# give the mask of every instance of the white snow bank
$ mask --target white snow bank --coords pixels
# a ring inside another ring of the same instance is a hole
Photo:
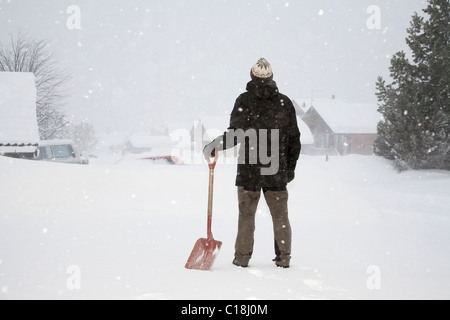
[[[34,75],[30,73],[0,72],[0,143],[8,144],[37,144],[39,140],[38,128],[36,112],[36,89]]]
[[[277,269],[273,263],[273,236],[270,213],[263,199],[257,211],[254,256],[248,269],[237,268],[231,264],[237,227],[237,197],[234,185],[235,165],[217,165],[215,177],[213,229],[214,237],[224,243],[211,272],[185,270],[184,265],[197,239],[206,236],[206,222],[208,182],[208,167],[204,166],[166,166],[134,164],[81,166],[24,161],[0,157],[0,287],[0,299],[293,299],[450,299],[450,233],[450,173],[443,171],[415,171],[397,174],[389,162],[376,157],[350,156],[325,161],[318,157],[301,157],[295,182],[290,185],[290,214],[293,233],[293,256],[291,269]]]

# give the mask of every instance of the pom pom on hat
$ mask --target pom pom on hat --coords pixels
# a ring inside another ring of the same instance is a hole
[[[272,69],[270,64],[266,59],[262,58],[258,60],[258,62],[252,67],[251,72],[251,78],[253,79],[257,78],[264,79],[273,79],[273,74]]]

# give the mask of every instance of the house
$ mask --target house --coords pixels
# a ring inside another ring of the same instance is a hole
[[[173,143],[169,135],[155,135],[143,133],[135,133],[128,137],[125,142],[124,149],[124,153],[140,154],[152,151],[163,148],[169,149],[172,147]]]
[[[377,111],[378,108],[376,104],[364,103],[349,103],[335,99],[325,100],[321,100],[313,101],[313,105],[307,110],[302,119],[309,127],[314,137],[314,147],[309,152],[309,154],[316,155],[345,155],[352,154],[373,155],[373,145],[377,137],[377,124],[381,120],[381,116]],[[296,101],[299,106],[306,102],[300,99]]]
[[[292,101],[294,107],[296,111],[297,116],[301,118],[304,116],[308,108],[307,107],[307,103],[303,100],[299,100],[302,101],[300,105],[296,100]]]
[[[39,135],[36,108],[36,88],[34,75],[32,73],[0,72],[0,155],[18,158],[29,159],[33,159],[37,156],[37,152],[39,140]]]

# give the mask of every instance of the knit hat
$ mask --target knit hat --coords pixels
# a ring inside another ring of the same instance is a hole
[[[263,79],[273,79],[273,74],[272,69],[270,64],[266,59],[262,58],[258,60],[258,62],[252,67],[250,75],[252,79],[258,78]]]

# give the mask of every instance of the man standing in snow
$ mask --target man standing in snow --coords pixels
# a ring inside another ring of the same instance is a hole
[[[275,242],[275,262],[278,267],[288,268],[290,264],[292,234],[288,214],[288,197],[287,184],[294,179],[296,165],[301,151],[300,132],[298,128],[295,109],[290,99],[279,92],[276,84],[273,80],[273,73],[270,64],[262,57],[251,69],[251,80],[247,85],[247,92],[238,97],[231,115],[229,128],[225,133],[205,147],[204,154],[206,158],[215,157],[215,152],[231,148],[240,143],[236,183],[238,190],[239,214],[238,233],[235,246],[235,257],[233,264],[242,267],[247,267],[252,256],[253,251],[255,224],[255,215],[262,191],[272,216],[273,222]]]

